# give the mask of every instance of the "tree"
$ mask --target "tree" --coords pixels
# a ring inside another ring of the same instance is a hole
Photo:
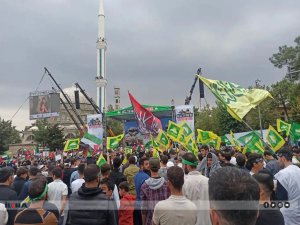
[[[124,127],[123,123],[117,120],[110,118],[109,117],[106,121],[107,128],[112,130],[115,135],[122,134],[124,133]],[[110,136],[109,134],[108,136]]]
[[[54,124],[53,126],[49,126],[47,129],[48,134],[47,137],[47,145],[50,149],[54,151],[58,149],[63,149],[64,145],[64,143],[66,140],[64,135],[63,130],[61,127],[60,129],[58,124]]]
[[[48,124],[47,120],[38,120],[36,125],[38,128],[38,130],[34,131],[33,132],[33,140],[38,143],[38,144],[42,146],[46,146],[47,144],[48,133],[47,128],[49,126],[49,122]]]
[[[210,108],[209,105],[205,106],[203,110],[200,112],[196,111],[195,116],[195,127],[196,129],[200,129],[208,131],[212,131],[221,136],[230,133],[231,129],[234,132],[242,132],[247,130],[247,129],[244,124],[236,120],[229,114],[225,108],[221,103],[217,103],[217,107]]]
[[[299,78],[299,72],[293,73],[293,71],[298,71],[300,68],[300,36],[299,36],[293,41],[296,43],[296,47],[284,45],[279,47],[279,52],[272,55],[269,59],[274,66],[278,68],[282,68],[284,66],[288,66],[289,69],[293,69],[290,71],[288,71],[287,78],[289,78],[293,80],[298,80]]]
[[[38,144],[45,147],[49,147],[51,151],[55,151],[57,149],[62,149],[64,145],[65,139],[63,132],[63,129],[59,128],[59,125],[57,124],[50,125],[46,120],[39,120],[37,123],[38,130],[34,131],[33,130],[34,139]]]
[[[222,136],[223,135],[230,133],[230,131],[234,132],[234,133],[247,131],[249,129],[241,122],[240,122],[232,117],[227,111],[226,109],[221,103],[217,102],[217,108],[216,119],[218,124],[219,130],[219,131],[218,135]]]
[[[0,154],[2,154],[9,149],[9,144],[12,144],[21,143],[21,141],[20,134],[18,130],[16,130],[15,126],[12,126],[12,121],[6,121],[0,117]]]

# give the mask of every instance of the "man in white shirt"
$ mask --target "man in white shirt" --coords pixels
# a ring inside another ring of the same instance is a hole
[[[278,153],[279,163],[281,167],[285,168],[281,170],[274,176],[277,181],[276,196],[279,201],[283,201],[290,204],[288,208],[284,207],[280,209],[284,217],[285,223],[287,225],[300,224],[300,168],[292,164],[292,159],[293,155],[292,151],[287,148],[289,147],[283,147]]]
[[[169,168],[167,172],[168,182],[168,186],[172,195],[168,199],[161,201],[157,203],[154,209],[153,218],[153,224],[156,225],[195,225],[197,221],[197,209],[194,203],[189,200],[183,196],[182,191],[182,187],[184,183],[184,174],[183,169],[177,166],[174,166]]]
[[[48,198],[49,202],[55,204],[59,211],[60,216],[59,221],[59,225],[63,225],[62,224],[64,220],[64,210],[66,205],[68,192],[68,188],[66,184],[61,180],[62,175],[62,171],[61,168],[57,167],[52,172],[53,178],[53,182],[51,182],[48,186]]]
[[[208,184],[208,178],[202,175],[197,171],[197,167],[198,163],[195,155],[189,152],[182,156],[182,160],[183,168],[186,174],[184,183],[183,188],[183,195],[188,199],[192,201],[197,207],[198,214],[197,215],[197,225],[210,225],[211,223],[209,213],[209,207]]]
[[[78,166],[77,170],[79,175],[79,179],[77,179],[71,183],[71,187],[72,193],[76,192],[81,187],[83,183],[85,183],[84,177],[84,173],[85,165],[86,164],[82,163]]]

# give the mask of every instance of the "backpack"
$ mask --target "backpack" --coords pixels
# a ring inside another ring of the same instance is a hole
[[[14,225],[57,225],[58,223],[58,221],[55,215],[51,212],[40,208],[38,209],[37,209],[28,208],[23,210],[16,215]]]

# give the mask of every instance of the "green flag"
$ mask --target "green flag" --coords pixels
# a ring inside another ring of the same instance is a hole
[[[155,149],[160,150],[159,147],[160,147],[159,143],[157,143],[155,139],[154,139],[152,135],[150,135],[150,136],[152,143],[152,147]]]
[[[125,155],[130,154],[132,154],[132,147],[125,147]]]
[[[235,146],[236,149],[240,151],[241,151],[241,146],[237,139],[235,137],[233,132],[231,131],[230,130],[230,135],[231,141],[230,139],[231,145]]]
[[[282,132],[284,131],[287,136],[289,136],[291,128],[291,124],[288,123],[279,119],[276,120],[277,126],[277,130],[278,132]]]
[[[264,152],[264,145],[261,139],[260,138],[259,134],[256,132],[253,131],[239,138],[238,137],[238,142],[239,141],[244,144],[244,153],[250,151],[248,152],[253,152],[260,153],[260,154]]]
[[[170,145],[170,141],[166,133],[161,129],[156,139],[156,141],[160,146],[161,144],[164,148],[168,148]]]
[[[206,144],[213,140],[218,138],[218,135],[215,134],[211,131],[204,131],[200,129],[197,129],[198,134],[197,141],[199,143]]]
[[[184,135],[187,139],[191,136],[193,136],[194,132],[186,122],[181,123],[180,125],[183,129],[183,133]]]
[[[293,142],[298,142],[296,141],[300,140],[300,124],[296,123],[293,123],[291,129],[290,133],[292,137]]]
[[[176,142],[178,142],[179,138],[180,138],[179,134],[180,134],[181,129],[183,129],[182,127],[175,123],[171,121],[169,121],[167,132],[168,137],[172,140]]]
[[[123,139],[124,135],[125,134],[123,134],[113,137],[107,137],[107,149],[114,149],[118,147],[119,146],[119,142]]]
[[[191,135],[187,140],[185,145],[183,146],[190,152],[191,152],[198,157],[197,155],[198,153],[198,149],[196,145],[195,141],[192,137]]]
[[[226,145],[227,146],[231,145],[231,143],[229,139],[228,139],[226,135],[225,135],[221,137],[221,142],[224,142]]]
[[[211,80],[198,75],[197,75],[203,82],[211,91],[215,96],[226,108],[230,115],[240,122],[244,117],[250,110],[258,105],[268,97],[272,97],[268,91],[261,89],[246,89],[234,83],[218,80]]]
[[[279,150],[283,145],[284,147],[285,141],[279,133],[270,125],[267,133],[266,138],[268,142],[268,143],[275,152]]]
[[[217,150],[220,150],[221,140],[220,136],[219,138],[218,136],[216,139],[211,140],[208,144],[212,147]]]
[[[78,138],[76,139],[71,139],[67,140],[66,145],[65,143],[64,151],[66,152],[71,150],[75,150],[79,149],[80,139]]]
[[[98,159],[96,165],[97,163],[98,167],[100,167],[104,164],[107,163],[106,159],[104,158],[102,153],[101,153]]]
[[[157,149],[155,148],[154,147],[152,156],[155,158],[159,158],[160,159],[159,153]]]

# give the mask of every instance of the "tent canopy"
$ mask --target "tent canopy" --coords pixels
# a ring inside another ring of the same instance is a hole
[[[131,106],[127,107],[122,109],[109,112],[108,112],[104,115],[108,118],[112,118],[114,119],[123,121],[124,120],[135,120],[135,116],[134,114],[133,107]],[[172,115],[172,107],[170,106],[165,106],[147,105],[143,105],[143,107],[144,107],[151,112],[157,117],[159,118],[164,117],[171,117]]]

